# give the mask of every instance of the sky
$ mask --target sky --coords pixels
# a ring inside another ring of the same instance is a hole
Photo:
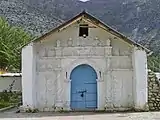
[[[90,1],[91,0],[78,0],[84,2]]]

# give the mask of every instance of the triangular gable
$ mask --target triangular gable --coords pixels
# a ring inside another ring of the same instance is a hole
[[[152,52],[151,51],[143,46],[135,42],[127,37],[121,33],[112,28],[101,21],[93,16],[84,11],[82,12],[66,22],[57,27],[43,35],[42,36],[31,41],[32,42],[38,41],[44,38],[49,35],[50,35],[54,32],[58,31],[64,27],[70,24],[74,21],[80,19],[78,18],[84,17],[89,20],[94,21],[94,23],[97,23],[95,24],[100,25],[99,28],[101,25],[101,28],[105,29],[105,30],[114,35],[118,37],[119,38],[120,38],[131,45],[133,45],[139,47],[143,49],[148,53]]]

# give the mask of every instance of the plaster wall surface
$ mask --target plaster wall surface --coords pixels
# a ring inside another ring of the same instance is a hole
[[[74,22],[65,28],[61,28],[60,30],[49,35],[34,44],[35,49],[34,60],[36,65],[35,70],[35,79],[36,83],[34,89],[36,93],[35,104],[38,109],[42,111],[52,111],[56,108],[63,108],[63,110],[70,110],[70,95],[71,85],[70,74],[75,67],[82,64],[87,64],[93,67],[96,72],[98,77],[97,81],[98,105],[98,110],[111,109],[126,109],[134,107],[134,97],[133,93],[134,88],[133,81],[133,75],[134,75],[132,54],[134,47],[123,41],[122,39],[115,36],[94,24],[84,19],[79,22]],[[89,36],[85,38],[79,36],[79,25],[82,23],[86,23],[93,28],[89,28]]]
[[[135,107],[136,109],[140,109],[144,108],[148,106],[147,103],[148,105],[148,76],[147,61],[147,57],[145,51],[140,50],[136,48],[134,48],[133,56],[134,60],[133,64],[134,68],[134,81],[133,79],[134,83],[133,85],[134,97],[134,101]]]
[[[0,92],[3,92],[5,90],[9,90],[11,84],[13,83],[13,86],[12,91],[22,91],[21,80],[21,76],[17,77],[11,76],[7,76],[9,77],[0,77]]]

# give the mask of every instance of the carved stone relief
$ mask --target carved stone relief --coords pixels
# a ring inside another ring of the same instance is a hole
[[[56,55],[55,50],[54,48],[48,48],[48,57],[54,57]]]
[[[45,64],[39,64],[41,63],[37,64],[37,72],[39,72],[44,71],[46,67]]]
[[[56,84],[56,76],[54,72],[51,73],[53,74],[49,74],[45,75],[45,78],[47,82],[47,90],[53,93],[54,93]]]
[[[59,39],[58,41],[57,39],[56,46],[59,47],[60,47],[60,43],[61,44]]]
[[[61,68],[61,59],[57,59],[57,68]]]
[[[90,51],[90,49],[82,47],[83,48],[79,48],[77,49],[78,55],[78,56],[85,55],[89,55]]]
[[[89,36],[85,38],[82,37],[78,38],[77,38],[76,42],[76,46],[83,46],[81,47],[90,46],[105,46],[105,43],[102,41],[97,37],[93,38],[94,37],[89,37]]]
[[[56,70],[56,69],[61,67],[60,60],[41,60],[37,62],[37,71],[40,72],[47,72]]]
[[[67,48],[63,48],[62,50],[63,56],[88,56],[86,57],[91,56],[105,56],[105,47],[69,47]]]
[[[44,56],[42,57],[48,57],[48,49],[46,47],[44,50]]]
[[[56,49],[52,46],[48,46],[44,47],[45,46],[40,46],[37,50],[37,56],[40,58],[53,57],[56,55],[55,50]]]
[[[105,56],[111,56],[112,54],[112,47],[106,47],[105,50]]]
[[[56,51],[56,56],[59,57],[62,55],[62,51],[61,48],[57,48],[55,49]]]
[[[70,47],[73,46],[73,42],[72,38],[69,38],[68,43],[69,48]]]
[[[94,46],[100,46],[101,45],[101,41],[97,38],[99,37],[95,37],[94,41],[95,39]]]
[[[112,102],[115,106],[116,101],[117,91],[117,86],[118,84],[116,79],[114,75],[112,75],[112,92],[111,92],[112,94],[112,98],[113,102]]]
[[[106,40],[106,45],[109,46],[111,46],[111,40],[109,39]]]

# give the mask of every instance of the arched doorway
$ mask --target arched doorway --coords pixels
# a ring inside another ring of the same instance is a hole
[[[73,69],[70,76],[71,82],[71,109],[79,110],[96,109],[97,107],[97,83],[96,78],[97,80],[97,74],[95,70],[90,66],[86,64],[83,64],[78,66]]]

